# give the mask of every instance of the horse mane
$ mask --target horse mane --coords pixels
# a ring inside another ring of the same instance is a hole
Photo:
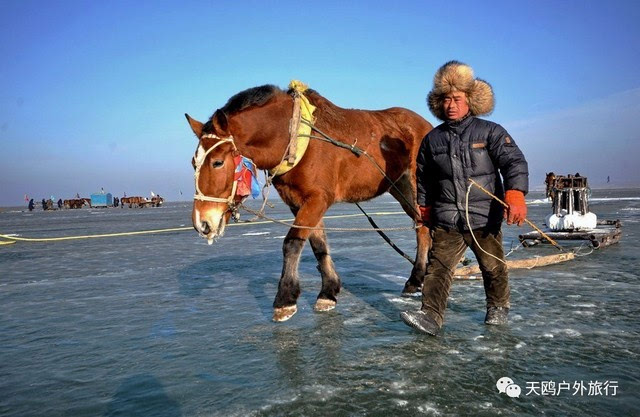
[[[264,85],[247,89],[232,96],[220,110],[227,115],[231,115],[252,106],[261,106],[265,104],[278,93],[283,93],[283,91],[278,87],[274,85]]]
[[[227,102],[220,110],[226,115],[231,115],[253,106],[261,106],[269,102],[275,95],[285,93],[291,96],[295,95],[293,88],[285,91],[274,85],[266,85],[250,88],[236,94],[230,98]],[[312,100],[323,106],[332,107],[337,107],[327,99],[315,90],[311,89],[307,89],[304,94],[309,97],[313,96]]]
[[[256,106],[261,106],[267,103],[277,94],[284,93],[278,86],[268,84],[247,89],[238,93],[231,97],[223,107],[215,111],[213,115],[209,119],[203,126],[203,132],[214,132],[214,120],[217,120],[222,129],[226,129],[227,123],[227,117],[243,110],[249,107]]]
[[[223,107],[217,110],[203,126],[203,132],[210,132],[214,130],[213,125],[216,119],[223,129],[226,129],[227,117],[253,106],[262,106],[266,104],[277,95],[282,94],[286,94],[293,96],[295,92],[291,89],[285,91],[276,86],[271,84],[259,86],[250,88],[240,92],[231,97]],[[319,109],[319,113],[323,113],[323,119],[330,123],[338,125],[344,122],[344,118],[341,113],[342,108],[337,106],[313,89],[308,89],[304,93],[313,104]]]

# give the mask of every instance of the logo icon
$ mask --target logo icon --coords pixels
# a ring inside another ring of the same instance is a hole
[[[502,377],[496,382],[496,386],[499,392],[499,393],[503,393],[512,398],[520,397],[521,392],[521,388],[516,384],[514,382],[511,378],[507,377]]]

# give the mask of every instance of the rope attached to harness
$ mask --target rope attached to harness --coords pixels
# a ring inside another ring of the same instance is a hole
[[[407,206],[412,208],[415,214],[419,215],[420,213],[413,203],[409,201],[397,186],[396,183],[400,178],[393,180],[388,176],[384,170],[371,155],[364,150],[356,146],[357,139],[352,145],[337,141],[316,127],[313,123],[308,120],[302,119],[301,122],[308,125],[312,130],[317,132],[322,136],[309,135],[310,138],[324,141],[341,148],[349,150],[358,157],[363,155],[370,160],[373,165],[390,184],[390,188],[394,188],[407,205]]]

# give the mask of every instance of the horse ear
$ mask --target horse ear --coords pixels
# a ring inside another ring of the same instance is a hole
[[[228,127],[228,121],[226,115],[222,110],[218,109],[214,114],[212,119],[214,123],[215,130],[218,132],[226,132]]]
[[[202,134],[203,124],[200,122],[192,118],[187,114],[185,112],[185,116],[192,130],[199,139]]]

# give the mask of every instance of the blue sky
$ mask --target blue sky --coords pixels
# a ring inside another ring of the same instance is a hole
[[[589,177],[593,186],[603,185],[609,175],[613,186],[640,186],[640,1],[490,1],[486,2],[376,1],[271,2],[259,1],[25,1],[0,2],[0,206],[23,204],[23,196],[69,198],[77,193],[86,196],[102,187],[117,196],[159,193],[169,200],[189,200],[194,188],[190,161],[197,143],[182,114],[205,120],[233,94],[253,86],[272,83],[284,88],[291,79],[300,79],[341,107],[375,109],[397,106],[410,108],[436,124],[425,103],[435,70],[446,61],[456,59],[472,65],[477,76],[491,82],[496,96],[496,110],[488,118],[503,125],[520,145],[529,161],[532,189],[542,184],[544,172],[568,173],[579,172]]]

